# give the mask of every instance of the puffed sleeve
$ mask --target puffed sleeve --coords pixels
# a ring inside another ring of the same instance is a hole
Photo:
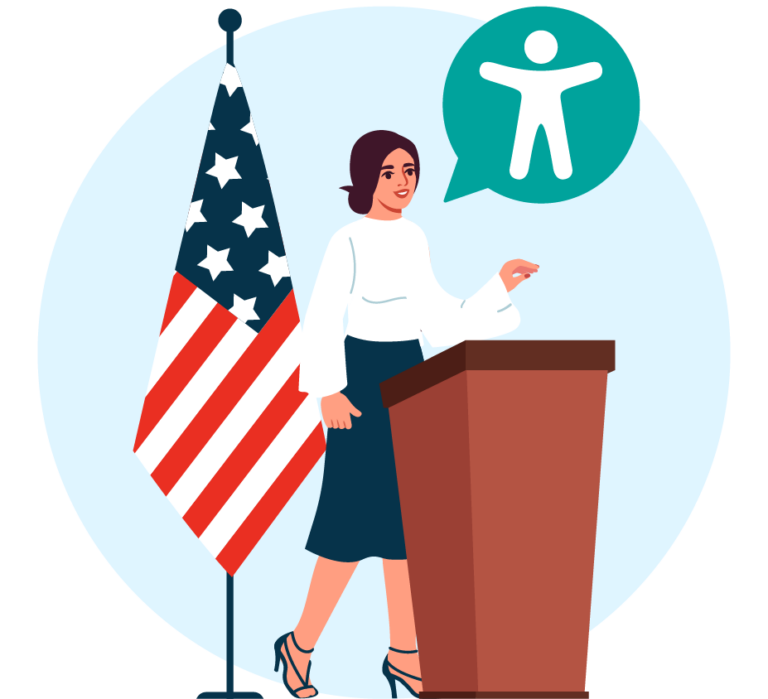
[[[299,380],[299,390],[316,397],[322,397],[338,392],[347,385],[344,345],[344,333],[343,320],[353,282],[354,264],[350,238],[339,231],[330,241],[322,262],[304,321],[302,335],[302,349]]]
[[[466,299],[456,298],[444,291],[437,281],[432,269],[426,237],[420,230],[420,235],[414,236],[412,254],[412,267],[409,298],[413,303],[422,331],[431,345],[437,347],[453,345],[468,339],[487,339],[506,334],[517,328],[520,322],[519,312],[511,302],[508,293],[500,275],[496,274],[472,296]]]

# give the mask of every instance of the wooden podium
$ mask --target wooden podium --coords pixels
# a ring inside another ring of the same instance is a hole
[[[380,384],[383,401],[390,414],[424,691],[419,695],[428,699],[468,697],[588,697],[585,682],[607,375],[615,368],[615,342],[611,341],[466,341]]]

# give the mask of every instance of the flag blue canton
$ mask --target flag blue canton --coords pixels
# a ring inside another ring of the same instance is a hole
[[[258,333],[293,288],[287,268],[284,246],[265,165],[245,95],[234,67],[228,64],[219,86],[194,190],[191,207],[176,266],[178,272],[225,308],[230,310]]]

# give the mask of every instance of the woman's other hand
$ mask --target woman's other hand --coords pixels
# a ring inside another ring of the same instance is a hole
[[[351,403],[347,397],[340,392],[321,398],[321,410],[324,422],[328,428],[350,429],[352,425],[351,416],[360,417],[362,413]]]
[[[539,271],[539,265],[520,259],[515,259],[505,263],[499,273],[503,281],[508,292],[512,290],[519,284],[533,274]]]

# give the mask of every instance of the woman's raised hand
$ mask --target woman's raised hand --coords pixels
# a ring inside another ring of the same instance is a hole
[[[347,397],[340,392],[321,398],[321,410],[324,422],[328,428],[350,429],[352,425],[351,416],[360,417],[362,413],[354,407]]]
[[[503,281],[508,292],[512,290],[519,284],[533,274],[539,271],[539,265],[520,259],[515,259],[505,263],[499,273]]]

